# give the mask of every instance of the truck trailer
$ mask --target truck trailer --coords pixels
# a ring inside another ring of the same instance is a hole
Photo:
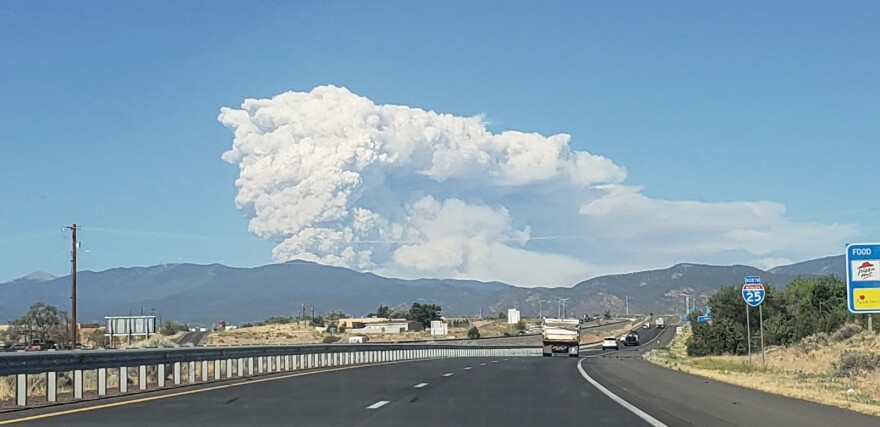
[[[580,333],[579,319],[565,319],[545,318],[542,327],[543,357],[549,357],[555,354],[567,354],[571,357],[579,357]]]

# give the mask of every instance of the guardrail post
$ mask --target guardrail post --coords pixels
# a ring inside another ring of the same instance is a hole
[[[203,360],[202,362],[201,360],[201,381],[203,382],[207,382],[209,377],[208,374],[208,362],[207,360]]]
[[[47,402],[57,402],[57,372],[52,371],[47,373]]]
[[[106,396],[107,372],[107,368],[97,368],[97,396]]]
[[[82,399],[83,395],[83,371],[78,369],[73,371],[74,377],[73,391],[73,395],[74,399]]]
[[[257,359],[257,363],[258,365],[257,369],[259,374],[262,374],[264,371],[264,358],[263,356],[259,356]]]
[[[164,363],[158,363],[157,366],[157,387],[164,388],[166,384],[166,367]]]
[[[231,359],[226,359],[226,378],[228,379],[232,378],[233,374],[233,360]]]
[[[119,367],[118,385],[119,393],[127,393],[128,389],[128,367]]]
[[[15,395],[16,405],[21,406],[27,406],[27,374],[17,374],[15,377]]]
[[[244,358],[238,358],[237,363],[237,368],[236,373],[238,377],[243,377],[244,375],[243,371],[244,369]]]
[[[196,365],[195,361],[192,361],[188,362],[188,383],[191,384],[195,383],[195,369]]]
[[[214,380],[220,380],[221,378],[221,361],[218,359],[213,361],[213,374]]]
[[[138,384],[139,390],[146,390],[147,386],[147,378],[146,365],[140,365],[138,369]]]
[[[181,383],[181,366],[180,362],[174,362],[173,367],[173,384],[176,385],[180,385]]]

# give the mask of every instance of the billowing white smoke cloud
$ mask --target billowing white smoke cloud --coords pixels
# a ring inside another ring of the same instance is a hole
[[[272,254],[277,261],[301,259],[404,277],[429,276],[497,280],[526,285],[568,285],[595,274],[661,266],[678,261],[758,262],[821,254],[839,248],[839,243],[854,231],[849,226],[798,224],[785,220],[783,206],[769,202],[711,203],[654,200],[643,195],[638,188],[624,185],[626,170],[604,157],[570,149],[568,134],[548,136],[512,131],[492,134],[481,117],[460,117],[396,105],[378,105],[343,88],[322,85],[309,92],[288,92],[269,99],[247,99],[239,109],[223,108],[218,120],[235,132],[232,149],[223,154],[223,159],[240,167],[236,204],[251,217],[249,230],[261,237],[279,241]]]

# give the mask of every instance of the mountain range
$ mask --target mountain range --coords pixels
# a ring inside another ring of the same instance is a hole
[[[265,319],[271,316],[291,316],[314,307],[316,314],[340,309],[352,315],[362,315],[376,310],[379,305],[408,306],[415,302],[440,304],[446,316],[472,315],[495,316],[517,306],[525,316],[556,315],[562,308],[558,300],[567,298],[564,309],[570,314],[597,314],[609,309],[613,313],[657,312],[670,313],[684,311],[686,294],[700,303],[721,286],[741,283],[745,275],[760,275],[765,283],[776,286],[785,286],[798,276],[845,275],[844,257],[839,255],[764,270],[744,265],[722,266],[681,264],[665,269],[596,277],[569,287],[524,288],[497,282],[443,279],[403,280],[300,261],[249,268],[235,268],[222,265],[172,264],[143,267],[116,268],[98,272],[82,271],[77,274],[78,294],[78,321],[103,323],[104,316],[154,313],[165,319],[207,325],[223,319],[231,324]],[[0,285],[0,324],[23,315],[32,303],[41,301],[66,311],[70,304],[70,276],[58,277],[38,272]]]

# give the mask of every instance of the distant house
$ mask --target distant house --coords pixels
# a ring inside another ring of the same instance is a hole
[[[337,321],[337,324],[342,327],[353,329],[363,327],[363,325],[374,323],[388,322],[390,319],[382,317],[366,317],[362,318],[342,318]]]
[[[393,319],[383,322],[374,322],[366,324],[360,324],[363,326],[352,328],[351,332],[362,334],[388,334],[401,333],[416,330],[420,330],[420,325],[416,322],[410,322],[404,319]]]

